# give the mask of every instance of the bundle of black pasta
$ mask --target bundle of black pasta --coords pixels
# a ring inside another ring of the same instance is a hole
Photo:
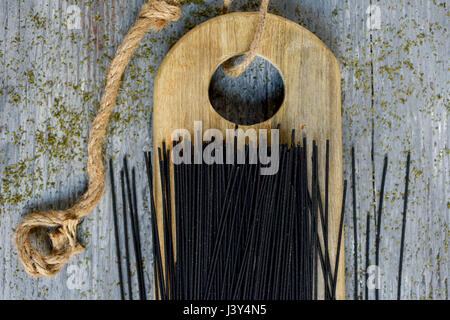
[[[172,164],[169,151],[164,143],[158,151],[162,197],[163,234],[160,242],[153,191],[153,172],[150,153],[145,154],[150,191],[152,212],[155,289],[155,299],[187,300],[208,299],[238,300],[242,299],[293,300],[300,299],[310,300],[320,298],[335,299],[338,269],[338,258],[332,269],[328,241],[338,241],[336,257],[339,257],[343,222],[341,217],[338,239],[328,239],[328,191],[329,145],[327,140],[326,167],[326,184],[324,202],[320,193],[318,167],[318,146],[313,142],[311,169],[308,169],[307,143],[304,138],[302,146],[293,143],[289,146],[282,143],[279,148],[279,171],[273,175],[260,175],[261,164],[249,164],[249,146],[245,145],[245,164]],[[312,185],[308,188],[308,170],[312,173]],[[319,278],[323,279],[323,289],[319,288]],[[345,201],[346,181],[343,188]],[[171,228],[175,221],[175,233]]]

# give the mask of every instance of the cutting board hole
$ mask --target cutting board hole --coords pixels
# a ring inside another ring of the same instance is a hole
[[[220,65],[213,75],[209,87],[209,96],[210,102],[214,109],[224,118],[234,123],[241,125],[251,125],[266,121],[272,117],[280,108],[283,102],[285,94],[285,86],[281,75],[277,68],[269,61],[263,58],[258,56],[253,61],[244,73],[236,78],[227,75],[223,70],[223,66],[226,62]],[[239,55],[231,58],[233,64],[243,60],[243,56]]]

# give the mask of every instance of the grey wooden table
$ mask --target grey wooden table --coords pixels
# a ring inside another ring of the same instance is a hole
[[[384,154],[389,155],[381,244],[381,299],[396,298],[406,152],[411,151],[412,163],[402,289],[403,299],[448,299],[449,252],[448,141],[449,80],[448,75],[448,3],[444,0],[272,0],[269,11],[294,21],[312,31],[328,45],[340,62],[342,76],[344,173],[349,181],[351,170],[350,148],[356,146],[357,192],[358,271],[353,268],[353,227],[351,206],[347,206],[345,221],[347,296],[353,299],[354,285],[352,280],[355,272],[359,274],[359,296],[363,290],[366,218],[369,213],[374,225]],[[55,278],[34,279],[24,272],[13,243],[13,231],[23,216],[35,209],[64,208],[70,205],[86,188],[86,144],[89,128],[103,91],[106,69],[117,47],[135,19],[143,0],[122,1],[118,0],[93,1],[83,0],[1,0],[0,8],[0,299],[118,299],[119,293],[109,182],[106,193],[98,206],[80,225],[80,239],[88,250],[75,257]],[[106,157],[115,159],[116,168],[125,154],[138,171],[140,217],[148,295],[152,296],[151,228],[148,210],[148,195],[142,151],[151,149],[152,91],[155,72],[167,51],[187,30],[221,13],[222,1],[192,0],[183,4],[183,18],[159,33],[148,32],[127,68],[106,145]],[[252,0],[234,2],[230,11],[255,11],[260,3]],[[260,68],[252,68],[249,75],[261,79]],[[240,93],[224,82],[231,95]],[[268,82],[260,90],[279,85]],[[38,236],[37,242],[45,246],[46,239]],[[353,201],[350,192],[347,204]]]

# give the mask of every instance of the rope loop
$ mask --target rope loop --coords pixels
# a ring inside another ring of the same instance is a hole
[[[19,257],[22,262],[27,273],[33,276],[38,277],[45,276],[50,277],[56,274],[72,256],[83,251],[83,247],[77,242],[76,235],[76,230],[79,219],[71,219],[66,216],[66,211],[56,210],[52,210],[41,213],[39,212],[30,214],[24,218],[16,230],[15,235],[15,241],[18,249]],[[53,248],[49,254],[45,255],[40,252],[31,244],[30,237],[38,228],[57,228],[49,234]]]

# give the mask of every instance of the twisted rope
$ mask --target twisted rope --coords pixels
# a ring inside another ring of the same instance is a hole
[[[245,53],[245,57],[243,61],[236,65],[233,65],[233,62],[229,60],[224,64],[223,69],[226,74],[233,77],[237,77],[243,73],[248,67],[254,59],[264,30],[266,17],[267,15],[269,0],[262,0],[260,7],[260,20],[258,24],[256,33],[255,33],[251,44],[249,50]],[[223,10],[226,13],[230,4],[232,0],[225,0]]]
[[[84,250],[77,240],[77,226],[80,219],[86,216],[93,210],[100,200],[104,191],[104,166],[102,156],[102,149],[106,136],[106,132],[115,104],[121,82],[121,78],[130,59],[145,34],[151,29],[157,31],[165,27],[168,21],[176,21],[181,17],[180,0],[148,0],[142,7],[137,20],[125,37],[122,43],[118,48],[109,68],[105,90],[101,100],[98,113],[94,120],[89,134],[88,147],[87,172],[89,181],[87,190],[73,206],[66,210],[51,210],[43,212],[38,212],[27,215],[20,223],[15,232],[15,241],[18,251],[18,255],[24,266],[26,272],[35,277],[47,276],[52,277],[61,269],[70,258]],[[267,9],[268,0],[262,0],[261,11],[262,15],[259,27],[246,58],[242,64],[230,68],[229,73],[236,76],[243,72],[253,59],[264,27],[264,22]],[[30,236],[34,230],[41,227],[57,228],[49,234],[53,249],[46,255],[39,252],[30,242]],[[227,8],[231,0],[225,0]]]

